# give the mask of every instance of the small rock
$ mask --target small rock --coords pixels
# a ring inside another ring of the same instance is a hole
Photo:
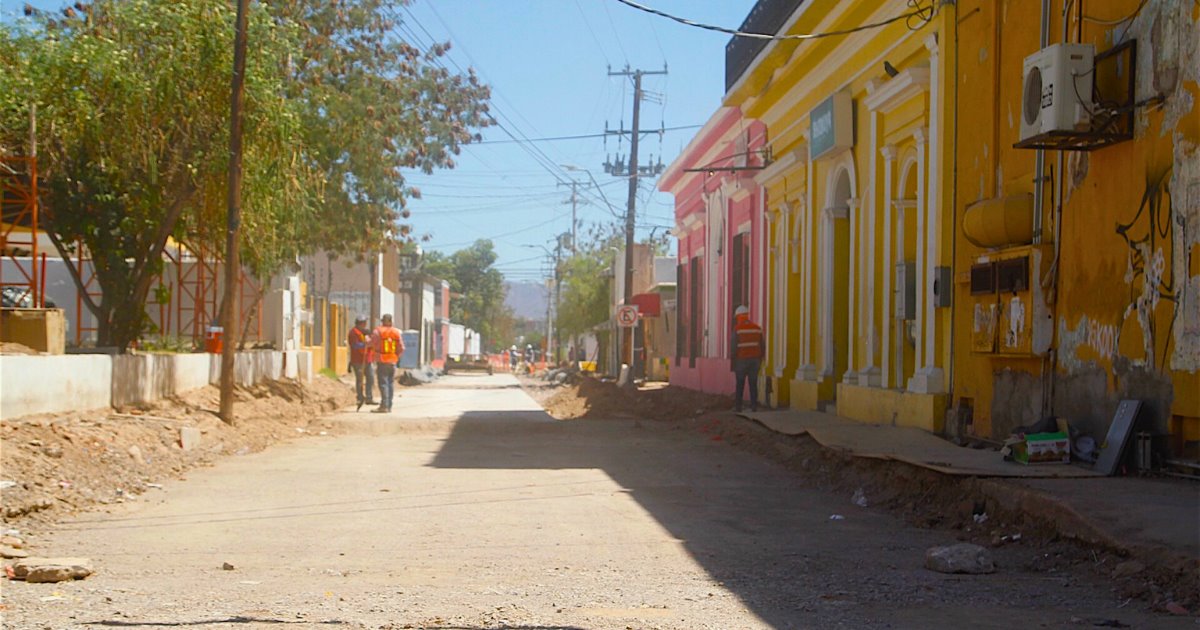
[[[201,431],[195,427],[180,427],[180,447],[185,451],[189,451],[194,449],[199,446],[201,439]]]
[[[1188,609],[1176,602],[1172,601],[1166,604],[1165,609],[1170,613],[1174,615],[1185,616],[1190,614]]]
[[[93,573],[90,560],[86,558],[45,558],[31,557],[20,560],[13,566],[15,579],[23,579],[29,582],[57,582],[75,579],[84,579]]]
[[[19,537],[12,535],[0,536],[0,544],[19,549],[24,547],[24,541]]]
[[[27,551],[6,545],[0,545],[0,557],[7,559],[12,559],[25,558],[30,555]]]
[[[8,480],[0,480],[0,490],[6,489],[14,487],[18,485],[16,481]]]
[[[63,450],[60,446],[56,445],[50,445],[43,448],[42,451],[45,456],[52,458],[61,458],[63,455]]]
[[[1135,575],[1142,572],[1147,568],[1143,563],[1133,560],[1118,564],[1111,575],[1115,579],[1119,579]]]
[[[231,571],[235,570],[235,566],[230,563],[226,562],[222,564],[222,569],[226,571]]]
[[[985,548],[969,543],[960,543],[955,545],[934,547],[927,550],[925,558],[925,565],[928,569],[939,572],[953,574],[957,573],[978,574],[991,573],[995,571],[995,566],[989,552]]]
[[[144,465],[145,461],[140,448],[136,445],[129,446],[128,452],[129,456],[139,465]]]

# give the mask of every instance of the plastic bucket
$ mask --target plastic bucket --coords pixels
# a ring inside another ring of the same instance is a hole
[[[222,353],[223,349],[223,328],[219,327],[209,327],[206,332],[205,343],[205,351],[209,353],[218,354]]]

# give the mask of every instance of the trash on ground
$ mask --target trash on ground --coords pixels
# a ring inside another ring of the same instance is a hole
[[[845,520],[845,516],[838,514],[834,514],[829,517],[829,521],[830,520],[836,521]]]
[[[868,501],[865,495],[864,489],[860,486],[854,493],[851,500],[854,505],[864,508],[868,506]]]
[[[960,543],[954,545],[933,547],[927,550],[925,557],[925,565],[928,569],[942,573],[957,574],[955,573],[978,574],[991,573],[995,571],[995,566],[990,554],[986,549],[978,545],[967,543]]]

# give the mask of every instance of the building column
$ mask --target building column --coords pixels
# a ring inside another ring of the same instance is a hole
[[[786,314],[788,274],[789,270],[788,233],[788,204],[785,203],[769,211],[771,248],[770,254],[767,259],[769,267],[770,298],[768,307],[771,324],[770,333],[772,340],[772,356],[773,377],[784,378],[787,365],[787,348],[788,328]]]
[[[880,152],[884,159],[884,187],[881,197],[884,203],[883,249],[882,268],[883,275],[882,308],[882,347],[880,384],[886,388],[892,388],[894,371],[891,369],[893,356],[891,340],[891,331],[893,319],[892,306],[892,279],[894,275],[895,263],[893,256],[894,213],[892,206],[894,161],[897,155],[896,146],[888,144],[881,148]]]
[[[807,164],[805,186],[806,192],[805,203],[799,214],[801,234],[799,247],[801,280],[800,305],[800,350],[799,365],[795,374],[796,380],[817,381],[818,373],[813,354],[814,347],[812,325],[813,321],[812,300],[814,285],[813,281],[815,257],[821,248],[817,246],[814,233],[813,177],[815,171],[814,163],[809,153]]]
[[[847,365],[845,374],[837,375],[843,383],[858,384],[856,368],[859,337],[856,333],[857,310],[860,303],[859,293],[863,284],[858,276],[860,269],[858,257],[860,249],[859,244],[859,233],[862,222],[860,215],[862,207],[861,199],[856,197],[847,201],[849,220],[848,244],[849,248],[848,260],[849,266],[847,277],[849,285],[847,292]]]
[[[881,371],[878,365],[877,337],[878,333],[875,293],[878,255],[876,249],[876,209],[878,202],[877,154],[879,113],[873,110],[870,114],[870,135],[868,148],[869,178],[862,206],[865,210],[864,220],[861,224],[863,236],[860,258],[865,281],[861,283],[862,297],[859,302],[858,331],[860,338],[865,340],[866,350],[864,364],[858,375],[858,385],[876,387],[881,385]]]
[[[940,144],[940,124],[941,120],[939,50],[937,34],[933,33],[925,41],[925,45],[930,54],[930,91],[928,188],[924,210],[925,217],[924,262],[918,269],[924,279],[918,299],[923,308],[921,358],[911,389],[921,393],[940,393],[944,391],[943,369],[937,364],[937,323],[938,317],[933,289],[937,267],[940,261],[941,229],[941,207],[942,193],[940,176],[943,160],[943,148]]]
[[[916,308],[916,325],[918,331],[924,331],[925,311],[926,302],[922,297],[923,274],[921,270],[925,269],[926,207],[926,161],[928,129],[922,126],[914,131],[913,136],[916,144],[917,158],[917,197],[915,209],[917,216],[917,240],[916,263],[917,267]],[[923,356],[924,344],[918,338],[915,353],[915,364],[919,366],[923,365]],[[923,383],[919,383],[916,375],[908,381],[907,388],[911,391],[922,391]]]

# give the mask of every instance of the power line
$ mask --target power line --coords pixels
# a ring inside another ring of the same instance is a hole
[[[738,37],[765,40],[809,40],[850,34],[861,31],[882,27],[903,20],[907,21],[917,18],[922,25],[931,21],[937,11],[933,4],[927,7],[922,5],[922,0],[908,0],[908,6],[913,7],[911,11],[879,22],[857,26],[852,28],[816,33],[783,35],[747,32],[725,27],[707,24],[676,16],[630,0],[615,0],[621,4],[689,26],[723,33]],[[909,28],[913,30],[917,29],[909,22]]]
[[[579,0],[575,0],[575,5],[579,12],[586,26],[597,46],[597,48],[605,59],[607,63],[611,65],[611,61],[608,57],[595,31],[591,26],[590,21],[580,5]]]
[[[583,139],[603,137],[610,134],[600,133],[584,134],[536,138],[530,138],[526,140],[529,142],[544,142]],[[684,130],[697,129],[704,125],[686,125],[660,128],[643,132],[643,135],[649,135],[662,132]],[[487,140],[471,143],[475,145],[510,143],[514,140]]]

